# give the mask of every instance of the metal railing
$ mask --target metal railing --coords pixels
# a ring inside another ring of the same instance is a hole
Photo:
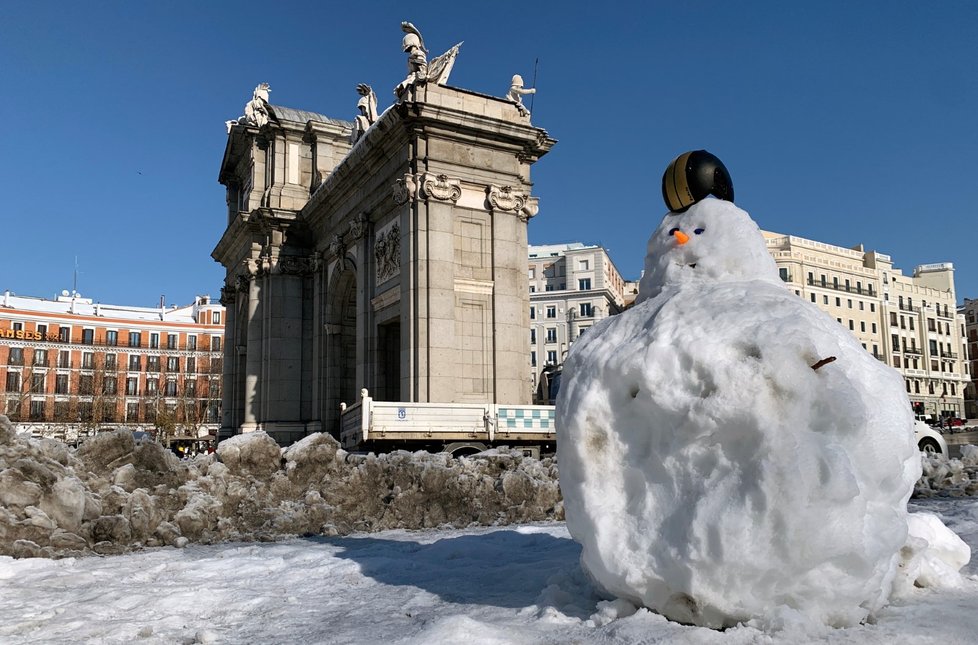
[[[813,278],[807,278],[807,286],[815,286],[860,295],[876,296],[877,292],[871,288],[854,287],[821,280],[817,280]]]

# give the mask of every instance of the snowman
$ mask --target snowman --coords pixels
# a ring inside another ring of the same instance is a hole
[[[731,178],[719,159],[705,151],[693,151],[674,159],[663,178],[663,194],[670,209],[650,238],[636,307],[606,319],[574,344],[565,364],[557,406],[558,458],[568,531],[582,546],[581,564],[600,590],[683,623],[722,628],[749,620],[791,615],[838,627],[865,621],[888,601],[908,538],[907,502],[921,473],[910,404],[900,374],[871,356],[840,323],[784,287],[757,224],[734,203]]]

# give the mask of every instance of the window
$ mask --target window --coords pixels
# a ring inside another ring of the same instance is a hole
[[[126,421],[133,422],[138,420],[138,403],[134,402],[129,402],[126,406]]]
[[[531,320],[535,319],[535,307],[531,306],[530,309],[530,318]]]
[[[530,360],[531,360],[531,364],[532,368],[537,366],[537,362],[536,351],[531,351]]]
[[[30,404],[30,408],[29,412],[31,420],[42,420],[44,417],[44,400],[42,399],[40,400],[31,400]]]
[[[556,306],[547,306],[546,309],[546,318],[551,319],[556,318]]]
[[[90,352],[84,352],[82,355],[82,369],[94,369],[94,353]]]
[[[158,333],[150,333],[150,348],[159,348],[160,336]]]
[[[31,374],[31,392],[39,393],[43,393],[45,389],[45,374],[41,373]]]
[[[580,303],[579,308],[580,316],[585,317],[593,317],[593,308],[592,303]]]
[[[858,306],[859,310],[864,310],[864,304],[866,304],[862,301],[859,301]]]
[[[589,270],[589,260],[587,259],[582,259],[578,261],[578,270],[585,271]]]
[[[840,297],[836,297],[835,300],[835,306],[837,307],[841,307],[841,299]]]
[[[177,384],[176,380],[168,379],[165,385],[165,395],[169,397],[173,397],[177,395]]]
[[[530,340],[531,344],[535,344],[536,342],[536,330],[535,328],[531,328],[530,333]]]
[[[915,326],[914,319],[913,317],[908,317],[909,329],[911,330],[915,330]]]
[[[128,371],[139,371],[141,368],[141,358],[139,355],[131,354],[128,360]]]
[[[57,374],[55,382],[55,394],[68,394],[68,380],[69,378],[67,374]]]
[[[860,321],[860,328],[861,332],[866,332],[866,325],[865,321]]]
[[[167,334],[167,349],[176,349],[178,342],[178,335],[174,334]]]
[[[930,340],[929,341],[929,345],[930,353],[933,355],[937,355],[938,351],[937,341],[932,339]]]
[[[43,324],[38,324],[36,327],[38,333],[41,337],[42,340],[46,340],[47,336],[47,329],[48,331],[47,325]]]
[[[146,380],[146,394],[152,395],[157,393],[159,388],[159,380],[155,378],[151,378]]]
[[[552,327],[546,329],[546,342],[553,343],[557,342],[557,329]]]
[[[894,351],[900,351],[900,346],[899,337],[894,333],[891,337],[891,345]]]
[[[211,338],[211,351],[220,351],[221,347],[221,339],[218,335]]]
[[[89,396],[93,394],[93,379],[92,375],[81,375],[79,378],[79,395]]]
[[[141,347],[141,333],[137,332],[129,331],[129,338],[128,347]]]
[[[893,359],[893,363],[894,367],[899,368],[901,367],[901,358],[898,356],[894,356]]]
[[[129,396],[134,396],[138,395],[138,378],[134,377],[130,377],[126,379],[126,394]]]
[[[9,349],[8,362],[9,365],[24,365],[23,348],[17,347],[12,347]]]
[[[591,290],[591,278],[583,278],[579,280],[579,290]]]
[[[854,321],[851,319],[849,319],[848,323],[850,331],[854,331]]]
[[[557,352],[554,350],[547,350],[547,364],[557,364]]]
[[[779,275],[782,281],[786,282],[790,281],[788,269],[780,266],[779,271]]]
[[[528,278],[532,280],[535,279],[535,267],[530,267],[528,271]]]
[[[816,303],[816,294],[813,293],[809,295],[812,303]]]
[[[892,326],[896,326],[898,325],[898,321],[896,312],[890,312],[890,325]]]
[[[187,380],[185,383],[185,396],[191,398],[196,396],[196,380]]]
[[[196,373],[196,359],[193,357],[188,357],[186,360],[186,370],[188,374]]]
[[[847,308],[852,309],[853,307],[852,301],[851,299],[847,299]]]
[[[117,377],[106,377],[103,382],[104,393],[108,395],[115,395],[117,392]]]
[[[875,312],[875,303],[870,303],[870,310],[871,312]]]
[[[160,356],[147,356],[146,371],[149,372],[160,372]]]
[[[213,324],[220,324],[221,322],[221,312],[214,312],[213,315],[212,320]]]
[[[197,336],[187,336],[187,350],[197,350]]]
[[[70,342],[71,331],[70,327],[65,327],[63,326],[59,328],[59,342]]]
[[[82,343],[85,344],[90,345],[94,344],[94,329],[90,328],[85,328],[82,332]]]
[[[34,351],[33,362],[34,366],[48,367],[48,357],[47,350],[38,349]]]
[[[6,377],[6,381],[5,388],[7,392],[20,392],[20,372],[8,372]]]
[[[536,288],[535,285],[530,285],[529,289],[530,293],[534,293],[536,292]]]
[[[167,357],[167,371],[172,373],[179,372],[179,357]]]
[[[871,322],[871,332],[874,334],[878,333],[877,332],[877,325],[874,321],[872,324]]]
[[[828,305],[829,303],[829,298],[827,295],[823,295],[823,303],[824,305]]]
[[[70,354],[68,350],[63,350],[59,351],[58,360],[58,368],[71,368]]]
[[[545,291],[550,292],[554,290],[554,285],[549,282],[545,284]]]
[[[117,354],[106,354],[104,359],[105,361],[105,369],[108,371],[117,371]]]
[[[106,345],[113,346],[118,346],[118,331],[113,330],[106,331],[105,341]]]

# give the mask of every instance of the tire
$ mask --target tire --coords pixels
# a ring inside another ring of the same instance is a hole
[[[942,453],[940,446],[934,439],[927,437],[923,437],[918,444],[919,450],[924,453],[930,455],[941,455]]]

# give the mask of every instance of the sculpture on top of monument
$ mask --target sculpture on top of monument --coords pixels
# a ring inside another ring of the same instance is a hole
[[[530,111],[522,104],[522,95],[531,94],[535,94],[536,88],[524,88],[524,82],[521,75],[517,74],[512,77],[511,86],[506,98],[515,103],[520,115],[525,117],[530,115]]]
[[[394,92],[398,97],[410,86],[419,81],[427,80],[428,71],[427,50],[424,46],[423,38],[417,28],[411,22],[403,21],[400,26],[406,35],[402,38],[402,50],[408,54],[407,64],[408,74],[406,78],[396,86]]]
[[[377,111],[377,99],[375,94],[370,85],[361,83],[357,85],[357,91],[361,98],[357,101],[358,115],[355,117],[353,130],[351,134],[351,143],[355,143],[378,118]]]
[[[407,88],[418,83],[431,81],[442,86],[447,82],[462,42],[455,45],[446,52],[428,62],[427,57],[428,51],[424,46],[424,41],[419,31],[412,23],[405,21],[400,24],[402,29],[406,34],[402,40],[402,50],[408,54],[407,66],[408,70],[408,76],[394,88],[394,93],[399,99]]]
[[[255,125],[260,128],[267,124],[269,119],[269,113],[268,111],[270,87],[268,83],[260,83],[254,90],[252,100],[247,103],[245,107],[245,113],[243,117],[244,123],[251,125]]]

